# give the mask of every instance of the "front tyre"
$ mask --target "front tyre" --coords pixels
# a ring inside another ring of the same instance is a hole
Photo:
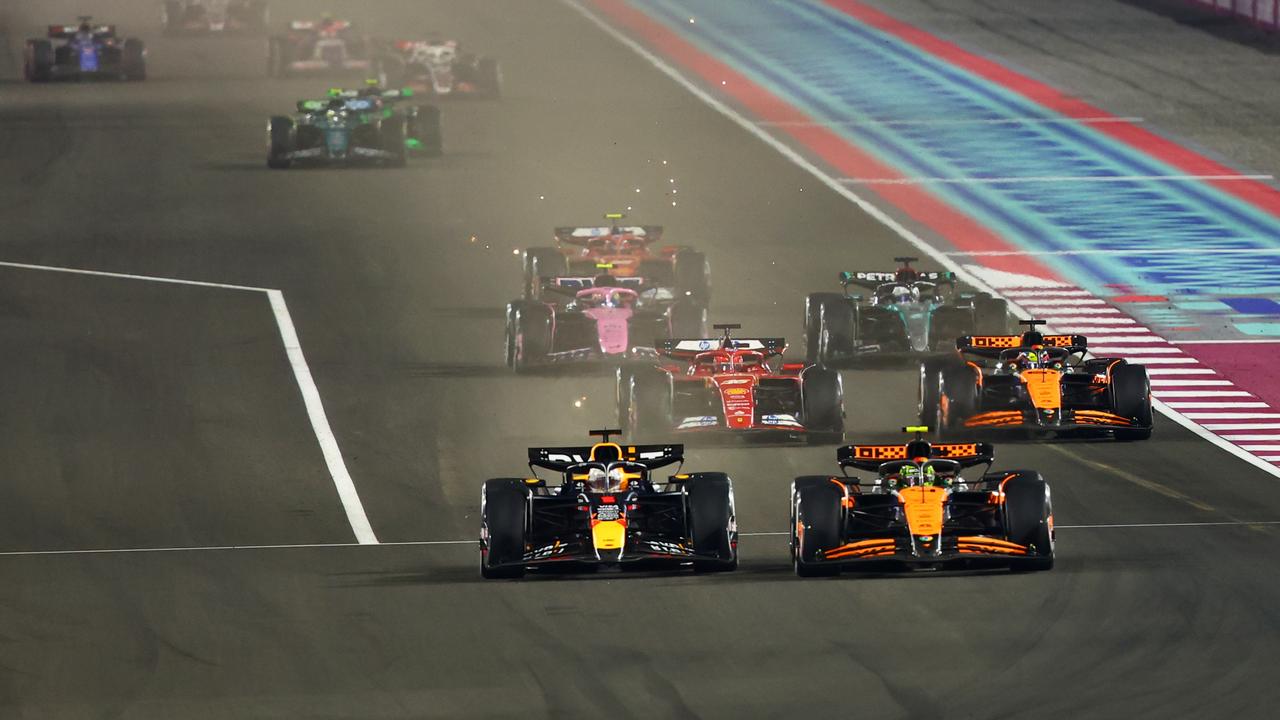
[[[833,563],[824,563],[819,558],[821,553],[840,546],[842,541],[844,489],[828,476],[803,476],[795,478],[792,485],[791,520],[790,530],[793,568],[797,576],[804,577],[834,576],[840,573],[840,565]]]
[[[1138,427],[1115,430],[1115,438],[1120,441],[1148,440],[1151,436],[1153,425],[1150,385],[1147,371],[1144,366],[1123,362],[1112,372],[1111,385],[1113,413],[1133,420]]]
[[[1045,571],[1053,568],[1055,557],[1055,535],[1053,527],[1052,507],[1049,487],[1038,472],[1027,470],[1010,471],[1014,476],[1003,482],[1006,531],[1009,541],[1029,547],[1029,556],[1011,560],[1011,569],[1018,571]]]
[[[291,118],[283,116],[276,116],[269,119],[267,130],[267,167],[274,169],[286,169],[292,166],[292,162],[288,155],[292,152],[295,142],[295,123]]]
[[[684,482],[688,522],[688,531],[696,555],[701,556],[693,561],[694,570],[699,573],[733,571],[738,566],[736,517],[731,479],[726,474],[706,472],[695,474]]]
[[[806,436],[810,443],[817,444],[842,441],[844,426],[844,412],[842,383],[840,373],[832,369],[814,365],[801,373],[801,399],[802,421],[806,430]]]
[[[480,571],[484,579],[514,579],[522,577],[525,571],[524,565],[520,564],[524,557],[527,532],[529,493],[522,480],[514,478],[487,479],[482,489],[480,538],[481,546]]]

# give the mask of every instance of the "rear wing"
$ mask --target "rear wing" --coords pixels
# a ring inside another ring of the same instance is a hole
[[[875,271],[873,272],[841,272],[838,277],[843,287],[855,285],[867,288],[874,288],[882,284],[898,282],[898,276],[896,271]],[[916,281],[955,285],[956,281],[955,273],[947,271],[916,271]]]
[[[552,447],[528,448],[529,466],[563,473],[573,466],[592,461],[594,451],[602,445],[616,447],[622,460],[642,465],[649,470],[653,470],[684,461],[684,448],[683,444],[635,445],[603,443],[590,446]]]
[[[655,225],[643,225],[641,226],[563,226],[554,228],[554,236],[557,241],[565,244],[582,246],[587,244],[593,238],[614,234],[627,234],[632,235],[638,240],[646,244],[650,244],[660,240],[663,233],[663,226]]]
[[[569,293],[596,287],[594,277],[583,276],[581,277],[559,277],[541,278],[541,287],[545,290],[559,290]],[[639,291],[646,286],[645,278],[639,277],[616,277],[610,276],[608,287],[619,287]]]
[[[989,443],[982,442],[960,443],[935,443],[919,440],[911,443],[886,445],[851,445],[837,448],[837,460],[840,467],[876,471],[883,463],[923,456],[932,459],[954,460],[964,468],[992,463],[994,455],[994,447]]]
[[[1022,335],[1002,335],[998,336],[962,336],[956,340],[956,347],[961,352],[994,357],[1004,350],[1024,347],[1024,340]],[[1072,352],[1084,353],[1087,349],[1087,337],[1082,335],[1043,335],[1041,344],[1048,347],[1065,348]]]
[[[69,39],[75,36],[79,30],[79,24],[71,25],[48,25],[47,36],[51,39]],[[114,25],[96,25],[91,28],[92,33],[95,38],[111,38],[115,37],[116,29]]]
[[[710,338],[708,339],[663,339],[658,341],[656,349],[659,354],[679,360],[690,361],[700,353],[722,349],[724,338]],[[757,350],[769,357],[782,355],[787,347],[785,338],[751,338],[743,339],[733,338],[731,341],[733,350]]]

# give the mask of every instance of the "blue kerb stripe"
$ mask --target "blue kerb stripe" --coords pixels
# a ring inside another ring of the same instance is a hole
[[[921,52],[891,36],[865,26],[834,9],[803,2],[727,3],[716,0],[633,0],[687,38],[822,121],[1049,118],[1061,117],[1017,94]],[[1280,224],[1275,218],[1201,181],[1116,181],[1104,183],[931,184],[928,190],[966,211],[1009,240],[1029,250],[1134,250],[1203,248],[1208,256],[1215,249],[1277,248]],[[1177,175],[1183,172],[1077,122],[1030,125],[834,125],[832,130],[907,174],[928,177],[1110,176]],[[1135,255],[1122,256],[1066,256],[1067,276],[1085,286],[1120,282],[1158,294],[1248,289],[1255,292],[1280,292],[1280,268],[1246,255],[1214,255],[1211,266],[1203,255]]]

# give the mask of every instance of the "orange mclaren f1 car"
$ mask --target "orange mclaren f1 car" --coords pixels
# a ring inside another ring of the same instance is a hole
[[[877,569],[899,568],[928,569],[1005,566],[1015,570],[1050,570],[1054,563],[1055,538],[1049,486],[1037,471],[1025,470],[990,472],[994,452],[990,443],[931,443],[924,439],[927,426],[903,428],[917,436],[904,445],[850,445],[836,451],[842,475],[816,475],[797,477],[791,487],[791,551],[795,572],[801,576],[833,575],[846,568]],[[985,465],[984,473],[970,480],[961,475],[965,469]],[[871,473],[866,477],[850,477],[849,469]]]
[[[1110,436],[1122,441],[1149,439],[1153,425],[1150,385],[1146,368],[1119,358],[1086,358],[1087,340],[1083,335],[1045,335],[1036,329],[1045,321],[1027,319],[1028,330],[1020,335],[998,336],[965,336],[956,340],[957,354],[929,359],[921,364],[919,399],[920,422],[944,434],[969,433],[1009,430],[1061,436]]]

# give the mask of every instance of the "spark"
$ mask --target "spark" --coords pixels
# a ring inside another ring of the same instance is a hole
[[[582,401],[580,400],[575,400],[573,404],[575,408],[581,408],[582,406]]]
[[[515,255],[520,255],[520,250],[517,248],[512,250],[512,254]]]
[[[641,189],[639,188],[635,188],[635,192],[638,193],[642,192],[641,191]]]
[[[696,24],[696,22],[695,17],[690,17],[689,19],[689,23],[692,24]]]
[[[473,243],[477,242],[477,236],[473,235],[469,237],[469,242]]]
[[[540,195],[539,198],[539,200],[545,200],[545,195]]]

